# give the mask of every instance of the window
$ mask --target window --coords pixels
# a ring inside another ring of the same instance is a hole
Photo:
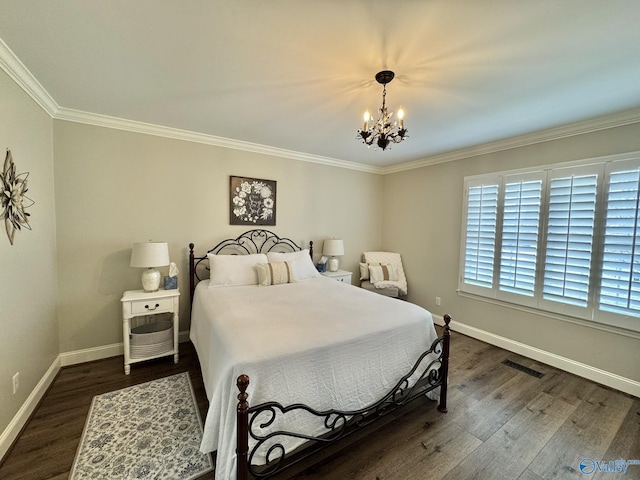
[[[604,232],[604,242],[599,303],[600,309],[610,312],[640,316],[640,234],[639,229],[640,211],[639,207],[640,191],[640,170],[631,170],[612,173],[610,177],[608,189],[606,222]]]
[[[477,285],[483,287],[491,287],[493,276],[493,262],[495,250],[495,242],[498,190],[498,184],[472,186],[469,190],[466,227],[467,237],[464,274],[465,282],[471,285]]]
[[[632,154],[588,161],[513,172],[465,178],[464,220],[459,291],[628,329],[640,331],[640,152]]]
[[[500,258],[499,290],[529,296],[534,296],[539,224],[541,200],[541,179],[532,181],[518,181],[504,184],[504,210],[502,224],[502,242]]]
[[[551,179],[549,187],[549,211],[548,215],[543,287],[543,298],[549,300],[583,307],[587,306],[589,290],[597,187],[598,174],[574,175]]]

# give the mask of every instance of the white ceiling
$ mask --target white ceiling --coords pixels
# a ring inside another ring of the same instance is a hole
[[[444,0],[440,1],[308,0],[0,0],[0,37],[62,109],[104,115],[316,156],[378,167],[387,167],[481,144],[640,107],[640,0]],[[387,103],[391,110],[403,104],[410,138],[386,151],[369,149],[354,139],[365,108],[375,111],[381,104],[381,86],[374,81],[375,74],[382,69],[392,69],[397,77],[387,87]]]

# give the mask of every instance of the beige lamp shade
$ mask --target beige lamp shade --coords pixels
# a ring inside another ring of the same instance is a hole
[[[344,243],[342,239],[328,239],[324,241],[323,250],[323,254],[327,256],[340,256],[344,255]]]
[[[168,244],[165,242],[142,242],[133,244],[130,266],[135,267],[145,268],[163,266],[169,265],[170,261],[169,259]]]
[[[169,257],[168,246],[167,242],[140,242],[133,244],[130,266],[140,268],[147,268],[143,271],[141,280],[144,290],[149,292],[158,291],[161,278],[160,272],[154,267],[164,266],[169,265],[170,261]]]

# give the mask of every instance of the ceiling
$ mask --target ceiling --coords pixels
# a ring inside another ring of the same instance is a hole
[[[211,136],[238,146],[240,142],[373,167],[388,167],[478,145],[640,107],[640,3],[636,0],[448,0],[436,1],[320,0],[197,0],[0,0],[0,38],[49,94],[61,111],[97,114]],[[355,139],[365,109],[375,112],[380,107],[382,88],[373,78],[382,69],[394,70],[396,77],[387,87],[387,106],[392,110],[403,104],[410,138],[386,151],[369,149]]]

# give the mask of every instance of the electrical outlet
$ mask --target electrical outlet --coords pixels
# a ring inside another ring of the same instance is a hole
[[[441,297],[437,297],[436,295],[435,300],[435,305],[437,306],[441,306]]]
[[[16,372],[13,377],[13,394],[16,394],[19,389],[19,372]]]

